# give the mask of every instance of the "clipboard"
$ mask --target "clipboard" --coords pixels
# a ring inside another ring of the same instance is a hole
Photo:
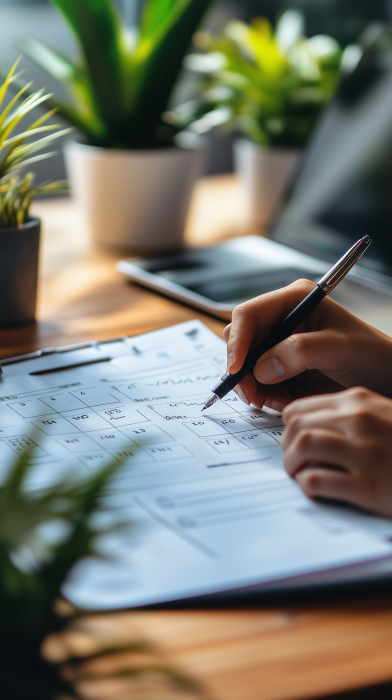
[[[40,375],[75,369],[76,368],[109,361],[117,357],[129,354],[139,354],[130,337],[126,336],[119,336],[98,341],[94,340],[88,342],[56,347],[50,347],[29,353],[0,360],[0,381],[4,381],[7,377],[22,373]]]
[[[262,584],[255,584],[212,593],[184,597],[167,602],[136,606],[160,609],[211,607],[251,606],[263,603],[269,600],[334,595],[354,590],[361,591],[389,586],[392,578],[392,555],[369,562],[353,564],[323,571],[280,579]],[[126,356],[137,357],[141,354],[136,338],[121,336],[104,340],[52,348],[48,348],[24,355],[8,358],[2,361],[2,373],[0,383],[0,388],[6,388],[7,380],[22,374],[37,378],[82,367],[88,367],[109,362],[114,359]],[[0,401],[12,401],[15,397],[11,395],[0,397]]]

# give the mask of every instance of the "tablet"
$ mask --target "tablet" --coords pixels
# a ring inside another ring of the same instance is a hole
[[[250,236],[231,240],[216,246],[193,248],[159,257],[137,260],[124,260],[117,263],[117,269],[135,282],[226,320],[230,320],[233,308],[239,304],[261,294],[287,285],[300,278],[305,278],[317,281],[329,268],[328,264],[272,241],[256,236]]]

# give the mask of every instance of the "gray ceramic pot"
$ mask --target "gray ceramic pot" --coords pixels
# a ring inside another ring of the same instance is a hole
[[[8,327],[35,321],[38,277],[38,271],[40,236],[41,223],[39,219],[32,219],[19,228],[0,228],[0,328]]]

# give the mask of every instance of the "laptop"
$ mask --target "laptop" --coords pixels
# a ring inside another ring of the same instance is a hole
[[[256,236],[233,239],[218,246],[188,249],[158,257],[139,260],[122,260],[116,267],[133,281],[221,318],[229,320],[234,306],[258,295],[285,286],[302,277],[317,281],[346,251],[355,241],[367,234],[373,239],[372,245],[336,294],[340,302],[367,320],[374,320],[372,309],[387,305],[389,319],[392,290],[392,30],[382,25],[371,25],[363,38],[363,54],[355,68],[343,78],[336,95],[322,116],[291,183],[267,239]],[[392,332],[392,322],[383,323],[383,331]],[[368,290],[365,294],[356,290],[355,285]],[[364,311],[365,300],[370,303],[369,312]]]

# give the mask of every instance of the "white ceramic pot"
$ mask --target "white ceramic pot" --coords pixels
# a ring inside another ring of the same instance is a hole
[[[248,219],[251,224],[260,228],[267,229],[272,221],[292,176],[299,163],[302,153],[300,149],[285,149],[259,146],[245,139],[241,139],[234,144],[234,155],[235,169],[243,183]]]
[[[130,249],[134,252],[154,252],[181,246],[191,197],[195,182],[202,173],[205,153],[203,149],[190,149],[174,148],[157,150],[133,151],[106,149],[70,141],[65,147],[65,157],[73,195],[80,204],[91,235],[95,241],[110,247]]]

